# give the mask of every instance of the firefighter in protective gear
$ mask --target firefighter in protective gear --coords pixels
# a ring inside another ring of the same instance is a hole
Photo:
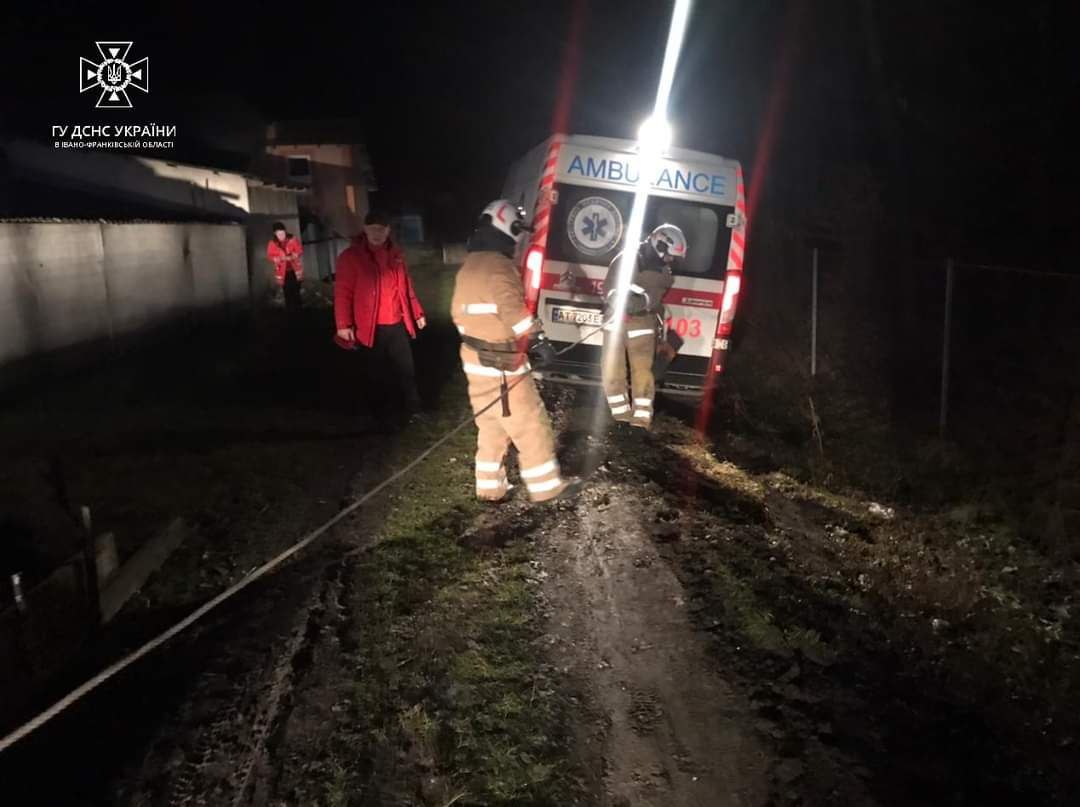
[[[489,203],[468,243],[468,256],[456,276],[451,315],[463,341],[460,353],[478,429],[478,442],[475,460],[477,497],[494,502],[504,498],[512,486],[507,482],[506,455],[511,442],[517,449],[520,475],[532,501],[539,502],[568,497],[578,490],[580,481],[562,478],[550,421],[530,372],[530,360],[538,367],[554,358],[554,349],[543,334],[541,324],[526,307],[523,282],[513,260],[518,241],[528,229],[521,210],[506,200]]]
[[[646,429],[652,426],[655,392],[653,369],[658,337],[663,327],[663,298],[673,284],[672,267],[685,258],[687,249],[686,237],[676,225],[661,224],[639,245],[633,275],[630,281],[623,321],[606,323],[604,336],[603,385],[607,401],[615,420]],[[604,283],[605,321],[613,317],[621,253],[611,263]],[[630,369],[629,390],[627,380],[627,363]]]

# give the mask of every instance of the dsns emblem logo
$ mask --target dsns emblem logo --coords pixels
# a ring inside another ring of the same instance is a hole
[[[92,90],[100,90],[100,95],[96,104],[96,108],[133,108],[128,90],[135,89],[148,94],[148,58],[145,57],[133,63],[128,61],[128,55],[133,45],[131,41],[121,42],[97,41],[96,45],[101,58],[100,63],[84,57],[80,59],[80,92],[85,93]]]
[[[607,199],[598,196],[583,198],[571,209],[567,221],[567,233],[569,239],[577,251],[587,256],[596,257],[610,252],[620,241],[623,231],[623,220],[619,209]]]

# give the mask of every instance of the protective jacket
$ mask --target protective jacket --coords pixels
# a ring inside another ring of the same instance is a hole
[[[651,427],[654,409],[655,381],[653,370],[657,340],[663,325],[663,298],[674,282],[670,268],[650,252],[645,244],[639,248],[627,297],[625,314],[622,322],[610,322],[605,326],[602,368],[603,384],[608,404],[614,418],[647,429]],[[607,316],[610,320],[618,279],[619,255],[611,262],[603,287]],[[629,385],[626,373],[629,366]]]
[[[673,284],[673,276],[669,267],[657,258],[650,256],[646,246],[639,248],[630,284],[626,308],[626,317],[663,314],[663,298]],[[617,287],[618,277],[618,267],[622,257],[621,252],[610,263],[603,285],[604,302],[610,306]]]
[[[528,336],[540,330],[540,325],[525,305],[523,284],[511,260],[497,251],[470,252],[457,277],[452,305],[453,317],[465,345],[478,354],[484,353],[484,364],[493,364],[509,372],[516,371],[527,362]]]
[[[476,462],[476,492],[479,499],[500,500],[509,490],[505,464],[506,453],[511,443],[517,448],[521,477],[532,500],[543,501],[557,497],[566,487],[556,455],[550,420],[531,375],[527,354],[529,338],[541,332],[540,324],[526,306],[523,282],[510,256],[477,238],[456,277],[451,306],[452,317],[462,339],[460,354],[478,430]],[[502,405],[488,406],[502,397]]]

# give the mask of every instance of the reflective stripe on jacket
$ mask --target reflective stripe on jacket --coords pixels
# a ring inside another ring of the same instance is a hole
[[[528,335],[540,329],[539,323],[525,305],[525,290],[520,276],[512,260],[500,253],[491,251],[470,252],[457,274],[451,304],[452,318],[460,333],[492,343],[515,342],[519,345],[521,352],[525,351]]]

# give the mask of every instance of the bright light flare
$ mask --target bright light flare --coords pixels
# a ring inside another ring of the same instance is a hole
[[[613,330],[602,359],[605,374],[611,373],[617,361],[625,361],[623,340],[617,338],[619,323],[624,322],[627,296],[637,257],[638,246],[642,239],[645,210],[651,184],[659,169],[662,153],[671,143],[671,129],[667,122],[667,107],[687,24],[691,4],[691,0],[675,0],[652,116],[639,129],[639,178],[625,233],[624,246],[617,269],[617,291],[611,313]]]
[[[676,0],[668,35],[654,109],[654,117],[660,120],[665,120],[671,88],[673,84],[675,71],[680,53],[688,21],[691,4],[690,0]]]
[[[642,152],[653,154],[660,154],[667,151],[672,141],[672,133],[671,126],[666,120],[650,117],[640,127],[638,133],[639,147]]]

